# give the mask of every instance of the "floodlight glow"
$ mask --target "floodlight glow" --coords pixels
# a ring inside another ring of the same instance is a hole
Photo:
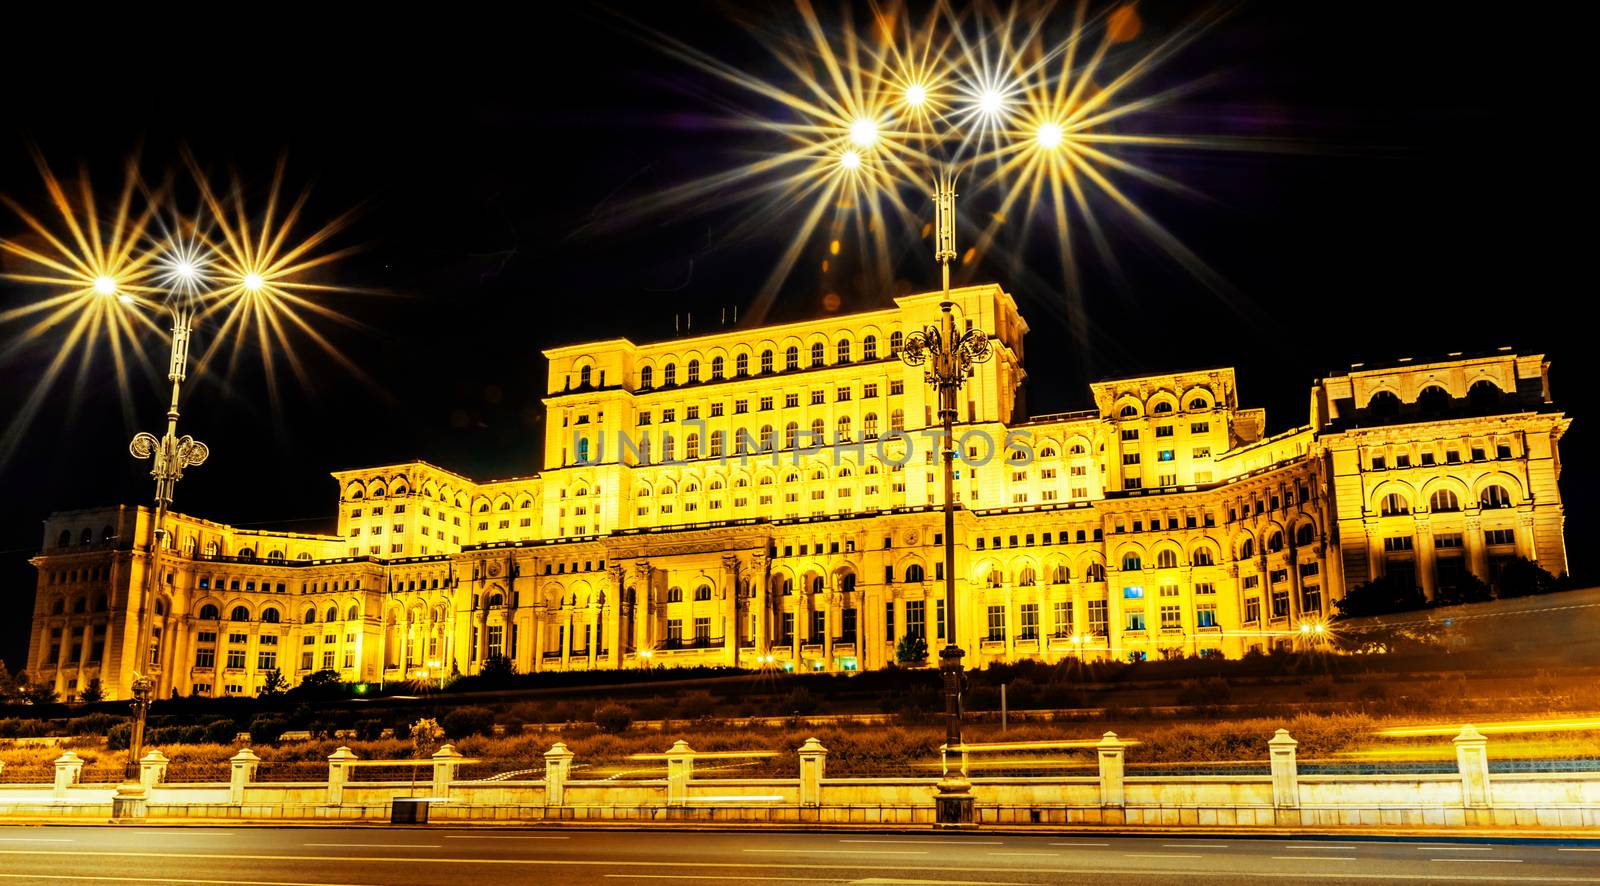
[[[847,150],[842,153],[839,160],[841,166],[849,170],[855,170],[860,168],[861,164],[861,156],[857,151],[851,150]]]
[[[109,276],[101,275],[94,280],[93,286],[96,293],[107,296],[116,294],[118,288],[116,280]]]
[[[913,107],[920,107],[927,101],[927,92],[925,87],[920,84],[912,84],[905,90],[905,100],[907,104]]]
[[[252,272],[246,274],[242,281],[242,285],[247,291],[254,292],[261,290],[265,282],[263,278],[259,273]]]
[[[877,142],[878,134],[878,127],[876,121],[870,118],[864,117],[856,120],[850,125],[850,139],[853,144],[863,148],[870,147]]]
[[[1058,123],[1047,123],[1040,126],[1036,134],[1036,141],[1041,148],[1048,149],[1054,149],[1061,144],[1063,137],[1062,129]]]
[[[985,114],[991,116],[996,115],[1002,110],[1003,98],[997,90],[987,89],[979,96],[978,109]]]

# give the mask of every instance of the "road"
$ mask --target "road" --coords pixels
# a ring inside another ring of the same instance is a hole
[[[54,826],[0,828],[0,883],[204,884],[210,886],[370,886],[374,884],[626,884],[631,882],[925,884],[929,886],[1051,884],[1343,883],[1600,883],[1600,841],[1496,842],[1218,836],[1006,835],[983,833],[824,833],[502,829],[342,827],[338,828]]]

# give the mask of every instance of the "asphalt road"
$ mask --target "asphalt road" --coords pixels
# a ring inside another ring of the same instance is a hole
[[[0,828],[0,883],[206,884],[210,886],[370,886],[374,884],[515,884],[739,883],[972,884],[1089,884],[1308,883],[1600,883],[1600,841],[1540,842],[1395,841],[1358,838],[1018,836],[983,833],[823,833],[417,828],[279,828],[56,826]]]

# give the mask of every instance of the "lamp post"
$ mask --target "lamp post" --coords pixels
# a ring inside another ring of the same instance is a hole
[[[135,457],[152,460],[151,474],[157,487],[149,537],[149,559],[137,609],[135,666],[153,670],[162,665],[153,640],[153,605],[159,597],[162,552],[168,541],[164,523],[176,484],[186,467],[200,466],[210,454],[207,446],[187,435],[177,436],[181,387],[185,379],[190,335],[195,312],[191,298],[200,274],[194,262],[180,256],[171,265],[167,303],[172,322],[168,379],[172,384],[165,435],[161,437],[142,431],[130,442],[130,451]],[[119,786],[112,805],[115,818],[143,816],[145,796],[139,772],[147,713],[156,685],[152,675],[135,670],[131,686],[133,718],[123,784]]]
[[[962,745],[961,696],[964,652],[958,644],[956,635],[954,461],[956,453],[953,432],[959,390],[972,373],[974,365],[988,360],[994,355],[987,335],[981,330],[959,328],[950,297],[950,264],[956,256],[954,232],[955,218],[953,182],[947,174],[940,179],[934,196],[936,220],[935,257],[942,269],[941,320],[907,336],[900,358],[910,366],[925,366],[925,381],[937,391],[942,429],[943,474],[945,645],[940,653],[946,727],[946,759]],[[973,824],[973,799],[966,773],[946,767],[936,797],[936,822],[946,827]]]

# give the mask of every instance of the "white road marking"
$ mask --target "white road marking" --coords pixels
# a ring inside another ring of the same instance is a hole
[[[229,837],[234,835],[226,832],[214,832],[186,831],[180,830],[178,831],[138,831],[143,836],[183,837],[198,836],[206,836]]]
[[[0,842],[31,842],[54,843],[68,843],[75,841],[70,838],[46,838],[24,837],[0,837]]]
[[[444,839],[496,840],[569,840],[569,836],[543,835],[519,835],[515,836],[503,835],[443,835]]]
[[[264,881],[244,880],[188,879],[169,877],[148,877],[77,875],[56,873],[52,872],[48,878],[52,882],[75,881],[129,883],[162,883],[201,884],[201,886],[361,886],[361,884],[348,884],[300,881]],[[15,879],[38,880],[42,878],[38,874],[0,873],[0,879]]]
[[[1124,857],[1133,858],[1203,858],[1204,856],[1200,854],[1157,853],[1123,853]]]
[[[1449,858],[1434,858],[1429,860],[1435,862],[1474,863],[1523,863],[1523,859],[1483,858],[1473,858],[1451,857]]]
[[[1295,849],[1358,849],[1363,847],[1353,844],[1332,844],[1316,842],[1292,842],[1283,844],[1284,848]]]
[[[912,850],[853,850],[818,848],[806,848],[804,849],[742,849],[746,853],[777,854],[813,854],[817,853],[836,854],[872,855],[928,855],[926,851]]]
[[[1600,847],[1556,847],[1556,851],[1565,852],[1600,852]]]
[[[1076,847],[1105,847],[1111,844],[1104,842],[1051,842],[1047,845],[1057,846]]]
[[[1494,847],[1465,846],[1455,847],[1442,847],[1418,847],[1418,851],[1459,851],[1493,851]]]
[[[1053,852],[992,852],[986,853],[991,856],[1006,857],[1060,857],[1063,853]]]
[[[1272,860],[1294,860],[1317,861],[1353,861],[1358,860],[1354,857],[1326,856],[1271,856]]]
[[[917,840],[871,839],[855,839],[845,838],[838,841],[842,843],[863,844],[890,844],[942,846],[947,845],[1005,845],[1003,841],[988,841],[954,840],[950,841],[921,839]]]
[[[1165,848],[1183,848],[1187,849],[1198,848],[1209,848],[1224,849],[1228,848],[1228,844],[1207,844],[1185,843],[1183,844],[1161,844]]]
[[[984,880],[945,880],[923,879],[875,878],[867,878],[850,881],[851,886],[1031,886],[1031,884]]]
[[[402,843],[398,844],[390,843],[385,844],[373,843],[319,843],[307,843],[301,844],[307,847],[326,848],[390,848],[413,849],[435,849],[442,848],[442,844],[410,844]]]

